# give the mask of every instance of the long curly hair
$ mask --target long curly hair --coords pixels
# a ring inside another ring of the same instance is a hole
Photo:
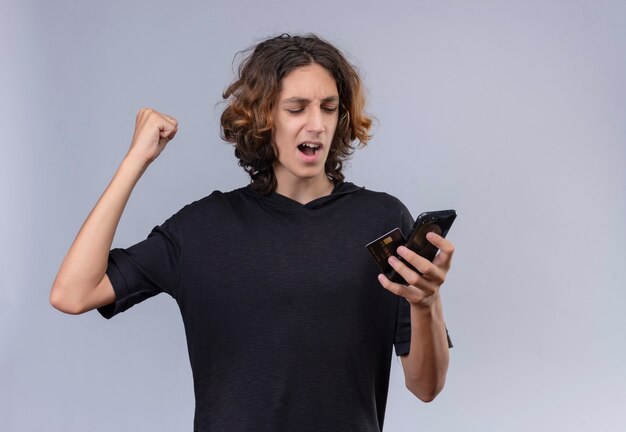
[[[338,124],[325,166],[325,171],[329,179],[335,183],[344,180],[342,170],[344,162],[356,148],[365,146],[371,137],[369,133],[373,120],[364,113],[365,97],[360,77],[355,67],[351,65],[337,48],[313,34],[298,36],[284,34],[266,40],[243,52],[244,58],[238,69],[238,78],[222,93],[227,105],[221,116],[221,138],[235,145],[235,155],[244,169],[250,176],[254,189],[263,194],[269,194],[275,190],[277,181],[272,168],[278,157],[272,141],[273,127],[272,111],[281,89],[281,80],[294,69],[315,63],[327,69],[335,79],[339,96]]]

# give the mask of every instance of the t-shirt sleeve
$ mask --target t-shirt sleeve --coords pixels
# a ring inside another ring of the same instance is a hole
[[[411,337],[410,304],[405,298],[399,297],[398,302],[398,306],[395,338],[394,345],[396,355],[401,356],[407,355],[409,353]],[[401,216],[401,229],[404,235],[408,236],[411,231],[413,224],[413,220],[407,208],[403,208]],[[446,327],[446,335],[449,348],[454,347]]]
[[[410,304],[404,297],[398,297],[398,307],[396,327],[396,334],[394,344],[396,355],[401,356],[408,354],[409,352],[411,336],[410,313]]]
[[[175,221],[171,218],[161,225],[154,227],[146,239],[126,249],[117,248],[110,251],[106,273],[112,284],[116,297],[115,302],[97,309],[101,315],[108,319],[157,294],[165,292],[176,298],[176,287],[180,273],[181,261],[181,252],[179,234]]]
[[[405,298],[401,297],[399,299],[396,335],[394,346],[396,355],[401,356],[407,355],[410,350],[411,333],[410,320],[410,304]],[[446,327],[446,334],[448,347],[452,349],[453,345],[448,331]]]

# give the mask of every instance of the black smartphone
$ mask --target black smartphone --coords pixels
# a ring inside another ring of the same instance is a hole
[[[437,248],[425,238],[428,232],[434,232],[445,238],[456,217],[456,210],[445,210],[425,212],[418,216],[407,238],[405,238],[399,228],[397,228],[371,242],[366,246],[383,272],[391,281],[403,284],[407,283],[389,264],[387,260],[392,255],[397,255],[396,251],[399,246],[404,245],[426,259],[432,261],[438,252]],[[398,257],[408,266],[419,273],[420,272],[403,259],[404,258]]]

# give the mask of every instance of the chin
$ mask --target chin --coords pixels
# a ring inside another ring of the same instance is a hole
[[[295,176],[299,179],[307,181],[312,181],[322,177],[326,178],[326,175],[324,171],[318,171],[316,172],[304,172],[296,173]]]
[[[320,163],[312,165],[305,165],[300,163],[286,164],[281,164],[279,163],[274,165],[274,172],[277,178],[283,177],[284,178],[290,178],[297,181],[308,181],[306,182],[314,181],[321,178],[327,178],[325,167],[325,163]]]

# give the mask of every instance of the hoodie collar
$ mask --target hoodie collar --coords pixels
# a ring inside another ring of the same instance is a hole
[[[261,200],[281,207],[302,208],[313,210],[321,208],[326,206],[330,203],[344,196],[358,191],[364,189],[363,187],[359,187],[349,182],[338,182],[334,187],[330,194],[316,199],[304,204],[302,204],[286,196],[273,192],[267,195],[263,195],[254,190],[250,184],[245,189],[246,192]]]

